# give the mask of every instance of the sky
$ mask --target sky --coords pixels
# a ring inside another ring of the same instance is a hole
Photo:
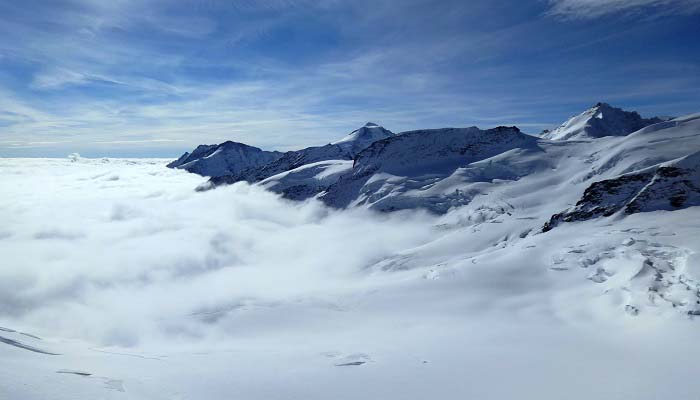
[[[108,0],[0,0],[0,157],[61,157],[77,151],[84,156],[173,157],[199,144],[235,140],[267,149],[288,150],[331,142],[371,120],[395,132],[421,128],[516,125],[529,134],[556,126],[600,100],[644,115],[679,115],[700,112],[700,0],[443,0],[439,1],[413,0],[229,0]]]

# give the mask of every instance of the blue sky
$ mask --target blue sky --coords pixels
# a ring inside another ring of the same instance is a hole
[[[201,1],[119,0],[0,0],[0,156],[63,156],[74,151],[89,156],[175,156],[197,144],[235,140],[265,148],[285,150],[332,141],[371,120],[395,132],[428,127],[517,125],[531,134],[556,125],[600,100],[645,114],[680,115],[700,111],[700,0],[430,0],[264,0]]]

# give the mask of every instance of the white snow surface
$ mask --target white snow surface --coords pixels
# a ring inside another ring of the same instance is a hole
[[[439,179],[423,189],[434,178],[403,175],[405,165],[375,159],[371,179],[408,198],[411,190],[430,190],[437,197],[457,191],[479,191],[466,206],[446,208],[439,216],[414,209],[382,214],[362,206],[338,211],[313,198],[300,202],[285,200],[260,186],[239,183],[203,193],[191,190],[206,179],[164,166],[167,160],[84,159],[0,159],[0,251],[3,261],[0,274],[0,399],[429,399],[693,399],[700,391],[695,360],[700,356],[697,313],[700,270],[700,207],[599,218],[561,225],[546,233],[538,232],[551,215],[572,205],[591,182],[675,160],[683,166],[698,149],[698,115],[651,126],[626,137],[601,138],[593,145],[546,141],[517,143],[483,159],[469,158],[469,163],[444,176],[444,164],[431,162]],[[293,175],[321,181],[348,168],[343,162],[327,162],[304,167],[265,183],[278,186]]]

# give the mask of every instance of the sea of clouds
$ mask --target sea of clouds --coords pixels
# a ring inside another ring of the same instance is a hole
[[[0,342],[0,352],[6,367],[0,370],[0,397],[34,399],[55,398],[119,398],[228,398],[235,392],[242,398],[538,398],[686,398],[699,390],[693,362],[697,357],[697,322],[669,305],[646,303],[637,317],[625,313],[627,287],[596,283],[587,278],[596,271],[579,266],[579,257],[615,247],[619,258],[608,262],[636,266],[635,246],[646,240],[655,250],[689,247],[697,227],[696,210],[630,216],[611,225],[597,222],[560,227],[546,234],[519,236],[530,220],[499,216],[496,208],[468,206],[438,217],[418,211],[380,214],[363,209],[333,210],[316,201],[290,202],[260,188],[242,183],[201,193],[194,190],[205,178],[165,167],[167,160],[82,159],[77,156],[65,159],[0,159],[0,326],[43,337],[1,334],[62,355],[38,354]],[[76,380],[54,372],[65,369],[83,370],[121,382],[122,391],[106,391],[99,378]],[[639,242],[627,247],[632,234]]]
[[[202,193],[193,190],[204,178],[178,170],[166,169],[164,160],[83,159],[72,157],[66,159],[0,160],[0,221],[0,250],[3,266],[0,270],[0,315],[7,325],[28,326],[45,334],[85,339],[102,345],[135,346],[144,340],[171,337],[195,338],[211,334],[225,324],[227,310],[284,303],[325,304],[344,293],[371,288],[372,266],[393,253],[425,243],[435,234],[434,219],[421,213],[381,215],[364,210],[334,211],[316,201],[290,202],[260,188],[242,183]]]

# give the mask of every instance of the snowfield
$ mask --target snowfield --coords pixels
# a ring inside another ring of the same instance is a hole
[[[604,137],[591,142],[537,142],[530,139],[446,174],[437,161],[434,177],[406,178],[404,165],[382,163],[381,150],[365,160],[374,174],[355,188],[367,199],[383,190],[383,205],[392,197],[424,197],[411,204],[469,194],[469,205],[451,204],[434,213],[417,208],[381,214],[369,199],[345,210],[329,208],[320,199],[288,200],[263,188],[332,177],[352,170],[352,161],[320,161],[252,185],[242,182],[202,192],[195,191],[207,178],[165,166],[171,160],[81,159],[0,159],[0,360],[0,399],[562,399],[695,399],[700,391],[697,372],[700,332],[700,208],[692,203],[671,211],[649,206],[636,213],[573,219],[542,233],[553,214],[579,211],[576,203],[592,183],[639,171],[657,183],[661,167],[697,168],[698,145],[696,116],[653,125],[625,137]],[[631,202],[606,192],[598,200],[622,207]],[[655,193],[681,183],[673,180],[634,193]]]

